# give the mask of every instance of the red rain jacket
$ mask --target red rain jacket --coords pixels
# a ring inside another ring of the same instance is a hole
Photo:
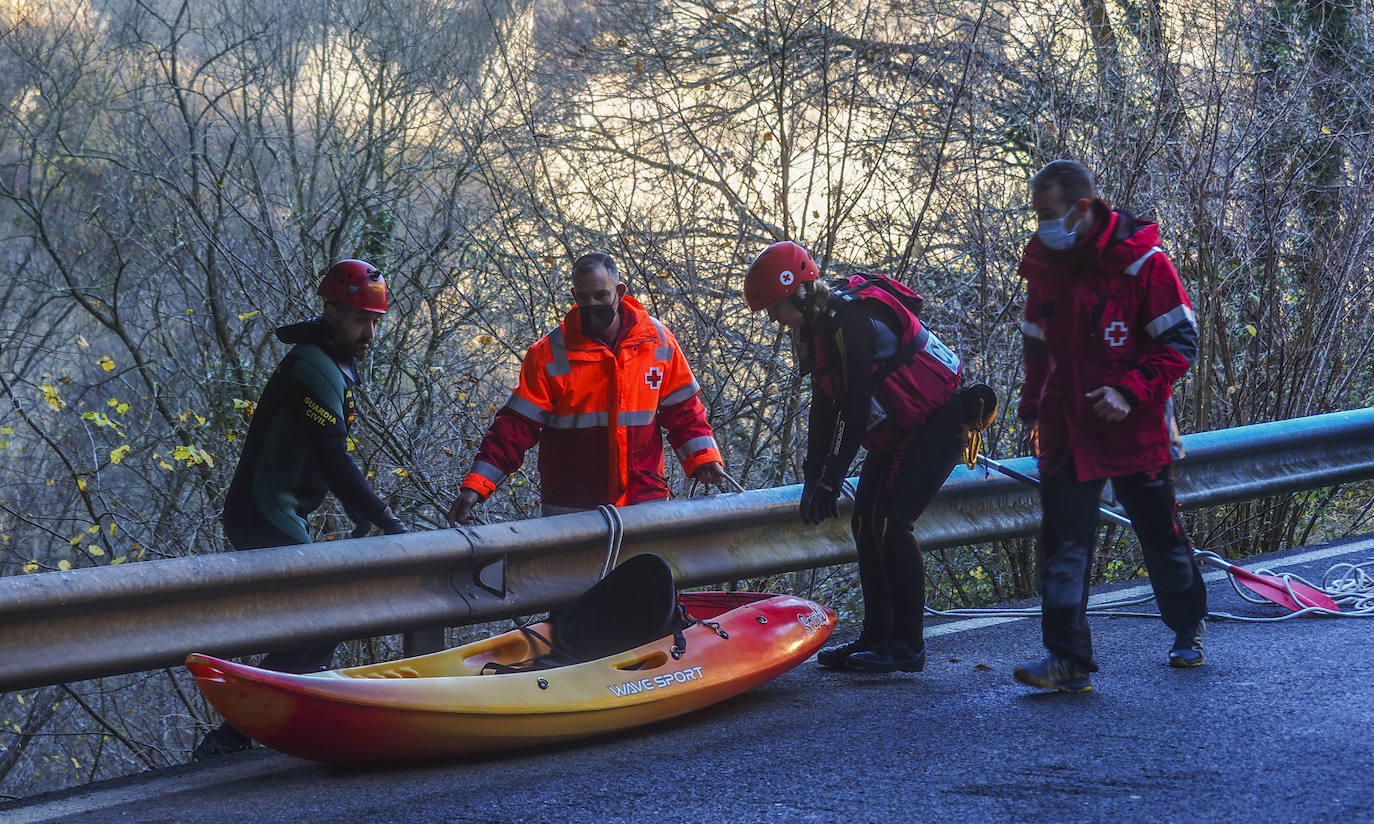
[[[1023,328],[1025,375],[1018,412],[1022,419],[1039,419],[1041,474],[1054,473],[1071,464],[1079,480],[1103,479],[1157,469],[1171,462],[1169,428],[1172,415],[1172,384],[1184,374],[1197,352],[1197,329],[1194,311],[1174,266],[1158,244],[1158,225],[1138,220],[1125,211],[1113,211],[1099,199],[1093,211],[1104,222],[1099,234],[1064,252],[1051,251],[1036,236],[1028,243],[1018,273],[1028,281]],[[1099,419],[1085,395],[1102,386],[1116,387],[1133,406],[1126,419],[1113,424]]]

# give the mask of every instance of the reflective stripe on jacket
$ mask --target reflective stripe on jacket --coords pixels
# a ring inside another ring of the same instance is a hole
[[[506,476],[520,467],[526,450],[538,442],[542,503],[554,506],[584,508],[605,504],[625,505],[668,497],[661,427],[688,475],[704,464],[722,460],[698,394],[700,389],[673,334],[628,294],[622,298],[622,336],[614,350],[582,333],[576,306],[559,326],[529,349],[523,361],[519,383],[489,429],[464,484],[486,498]]]

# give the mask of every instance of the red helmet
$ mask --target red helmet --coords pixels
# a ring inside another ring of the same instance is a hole
[[[756,257],[745,276],[744,295],[748,307],[756,312],[767,308],[780,299],[796,292],[802,283],[814,281],[819,277],[819,268],[805,248],[791,241],[782,241],[771,245]]]
[[[386,313],[388,305],[388,295],[385,281],[380,271],[369,263],[356,259],[345,259],[334,264],[325,274],[317,292],[326,299],[364,311],[380,313]]]

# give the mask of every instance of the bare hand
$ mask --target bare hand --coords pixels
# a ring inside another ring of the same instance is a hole
[[[693,478],[700,483],[710,485],[718,485],[723,484],[727,478],[722,462],[710,462],[698,467],[693,474]]]
[[[1131,406],[1117,389],[1109,386],[1103,386],[1086,394],[1087,399],[1094,402],[1092,408],[1093,412],[1102,420],[1111,423],[1121,422],[1131,411]]]
[[[452,505],[448,517],[449,522],[451,526],[460,525],[469,525],[473,520],[473,509],[481,500],[480,495],[474,490],[466,487],[461,490],[459,495]]]

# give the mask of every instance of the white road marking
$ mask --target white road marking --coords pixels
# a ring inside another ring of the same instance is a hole
[[[283,772],[290,768],[284,761],[302,765],[307,763],[273,753],[262,753],[263,757],[253,758],[245,763],[210,767],[167,777],[151,773],[137,779],[137,783],[110,789],[95,789],[85,793],[27,806],[0,814],[0,819],[6,824],[36,824],[40,822],[59,820],[64,821],[75,820],[82,815],[128,803],[134,803],[167,796],[181,792],[201,790],[208,786],[261,777],[270,774]]]

